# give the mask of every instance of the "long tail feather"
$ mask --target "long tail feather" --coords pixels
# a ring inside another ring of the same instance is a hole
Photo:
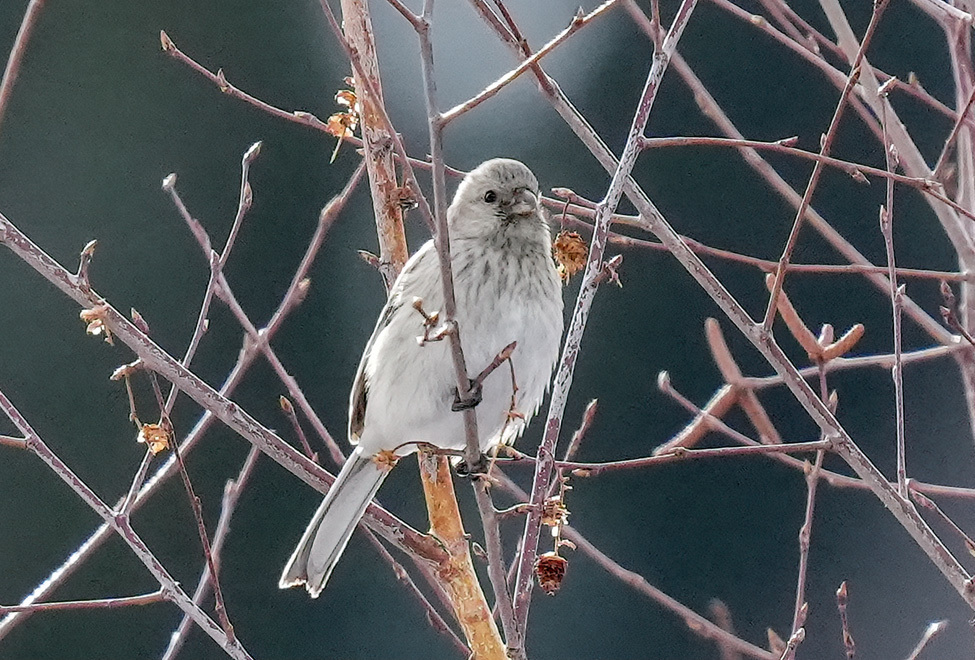
[[[347,460],[336,480],[310,522],[285,568],[279,581],[279,588],[287,588],[302,584],[313,598],[318,597],[347,545],[355,528],[388,472],[368,457],[362,457],[361,448],[357,448]]]

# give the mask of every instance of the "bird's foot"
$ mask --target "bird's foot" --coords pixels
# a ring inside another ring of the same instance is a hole
[[[476,462],[471,465],[464,459],[457,461],[454,467],[457,474],[461,477],[469,477],[473,479],[486,475],[490,468],[490,462],[487,456],[482,453]]]
[[[478,405],[482,400],[483,391],[482,384],[474,380],[470,380],[467,392],[464,394],[463,399],[456,387],[454,390],[454,399],[451,405],[451,410],[457,412],[472,409]]]

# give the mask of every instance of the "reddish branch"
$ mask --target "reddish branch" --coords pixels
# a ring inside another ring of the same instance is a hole
[[[184,367],[160,348],[140,330],[93,291],[85,292],[79,288],[76,277],[62,267],[33,243],[0,213],[0,242],[71,298],[86,308],[100,306],[104,322],[118,339],[127,345],[139,356],[146,367],[157,372],[185,392],[200,405],[213,413],[223,422],[298,477],[321,492],[326,492],[334,478],[264,427],[234,403],[223,396]],[[410,547],[415,554],[434,560],[442,556],[442,552],[432,540],[407,526],[373,503],[367,512],[367,521],[370,526],[399,547]]]
[[[779,261],[780,265],[772,289],[763,324],[765,331],[770,331],[777,305],[777,301],[782,289],[787,268],[798,239],[798,235],[814,192],[818,184],[823,168],[822,161],[817,161],[806,187],[788,238]],[[878,0],[874,5],[872,16],[851,67],[849,76],[822,142],[820,152],[821,156],[828,156],[849,98],[860,77],[859,68],[881,18],[890,0]]]
[[[13,88],[18,76],[23,59],[32,33],[44,5],[45,0],[30,0],[6,63],[2,78],[0,78],[0,124],[2,124],[5,113],[11,97]]]
[[[239,660],[247,659],[251,657],[236,638],[228,635],[190,599],[132,528],[128,516],[116,514],[57,456],[37,434],[20,412],[4,394],[0,391],[0,408],[24,436],[27,442],[27,448],[39,458],[60,478],[97,514],[117,533],[135,555],[146,567],[160,585],[166,599],[170,600],[185,612],[232,657]]]
[[[260,453],[256,447],[252,447],[235,479],[227,481],[224,490],[220,514],[214,534],[211,552],[212,562],[207,562],[201,575],[193,595],[193,602],[201,604],[208,594],[211,583],[215,588],[219,584],[213,572],[214,567],[219,567],[224,542],[230,530],[230,521],[235,511],[239,498],[251,475]],[[163,660],[172,660],[180,650],[190,629],[191,619],[185,615],[170,638],[167,648],[162,656]]]
[[[656,52],[641,95],[621,158],[616,167],[607,193],[597,209],[594,230],[585,271],[553,386],[552,395],[543,438],[539,448],[530,501],[533,505],[528,514],[518,557],[518,570],[514,592],[515,619],[522,630],[527,626],[542,511],[541,504],[549,489],[554,467],[555,451],[568,394],[588,315],[598,284],[597,279],[602,271],[602,262],[612,216],[624,192],[624,188],[640,151],[641,140],[664,73],[679,40],[696,5],[696,0],[683,0],[660,51]]]
[[[134,606],[140,606],[169,600],[163,589],[151,593],[135,596],[83,600],[37,603],[28,605],[6,606],[0,606],[0,615],[23,612],[34,613],[38,612],[83,609],[111,609]]]

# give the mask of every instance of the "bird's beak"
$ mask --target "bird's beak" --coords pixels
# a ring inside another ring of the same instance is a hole
[[[505,209],[509,220],[513,220],[519,217],[533,215],[537,210],[537,199],[531,190],[524,188],[516,191],[510,203],[507,204]]]

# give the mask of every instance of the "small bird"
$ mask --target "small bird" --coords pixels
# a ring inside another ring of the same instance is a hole
[[[430,325],[424,315],[442,309],[444,299],[438,257],[433,240],[429,240],[409,260],[396,280],[363,354],[351,392],[348,437],[355,447],[310,523],[280,577],[280,589],[303,584],[311,597],[319,596],[364,512],[391,468],[390,456],[400,457],[416,451],[418,442],[449,450],[464,450],[466,442],[462,408],[475,405],[480,448],[483,453],[500,443],[509,444],[519,436],[542,402],[557,358],[563,327],[561,285],[552,256],[550,231],[540,206],[537,179],[525,164],[511,159],[490,159],[464,177],[447,212],[456,305],[456,319],[469,371],[479,373],[512,341],[518,342],[510,357],[517,382],[514,416],[511,412],[513,386],[507,368],[491,371],[480,387],[479,400],[461,402],[447,338],[442,341],[421,341]]]

